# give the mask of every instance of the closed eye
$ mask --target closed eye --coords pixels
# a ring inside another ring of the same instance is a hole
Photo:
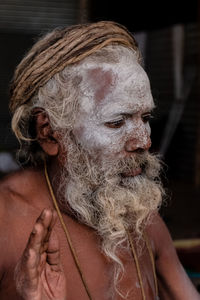
[[[125,120],[124,119],[120,119],[120,120],[108,122],[104,123],[104,125],[110,128],[119,128],[123,126],[125,122]]]

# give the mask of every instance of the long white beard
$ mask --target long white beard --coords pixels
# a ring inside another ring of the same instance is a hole
[[[142,154],[136,154],[132,157],[127,159],[98,161],[90,158],[91,156],[72,141],[67,143],[67,162],[62,174],[62,181],[60,187],[60,192],[64,194],[60,199],[64,199],[62,206],[66,206],[66,211],[71,211],[78,221],[83,223],[95,229],[101,238],[101,249],[110,261],[114,263],[115,268],[114,283],[117,292],[117,284],[123,272],[123,265],[117,254],[120,249],[128,248],[126,229],[131,230],[137,235],[137,239],[141,239],[143,230],[149,221],[151,216],[159,208],[162,199],[163,189],[159,179],[160,167],[160,162],[156,157],[146,152]],[[121,174],[127,173],[139,167],[143,168],[142,174],[134,177],[123,177]]]

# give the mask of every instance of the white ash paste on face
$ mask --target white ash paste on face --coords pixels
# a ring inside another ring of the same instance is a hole
[[[127,52],[127,54],[120,57],[119,62],[114,64],[110,63],[95,63],[94,60],[80,64],[79,69],[79,73],[82,77],[81,87],[82,97],[80,100],[80,108],[74,128],[74,133],[77,139],[85,149],[97,151],[104,155],[114,155],[122,153],[126,142],[133,139],[136,148],[143,148],[149,142],[150,132],[150,127],[148,122],[144,122],[142,115],[151,111],[154,106],[148,76],[138,62],[135,54],[131,50],[125,49],[123,54]],[[106,122],[113,122],[123,119],[123,114],[127,114],[132,117],[126,118],[124,124],[119,128],[110,128],[105,125]]]

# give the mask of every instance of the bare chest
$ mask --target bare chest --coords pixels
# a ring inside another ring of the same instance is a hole
[[[123,274],[119,272],[118,285],[115,284],[115,266],[113,262],[107,259],[101,250],[99,237],[94,231],[82,225],[78,224],[69,218],[65,218],[65,222],[67,223],[73,248],[76,254],[79,267],[75,261],[62,227],[58,221],[54,229],[59,240],[60,248],[61,262],[65,273],[69,300],[75,300],[79,299],[84,300],[122,300],[123,296],[127,296],[127,300],[137,299],[138,300],[143,300],[140,281],[139,282],[138,271],[133,257],[125,251],[120,253],[120,258],[124,269]],[[26,233],[26,237],[23,236],[23,240],[20,239],[21,231],[19,231],[18,235],[9,246],[7,249],[8,258],[5,259],[10,263],[5,265],[4,276],[1,282],[0,295],[0,299],[18,299],[16,295],[14,277],[14,269],[25,247],[28,236],[30,234],[32,226],[30,225]],[[147,249],[143,250],[142,255],[138,256],[138,261],[146,299],[151,300],[156,299],[155,286],[151,261]],[[85,284],[87,288],[89,292],[86,291]]]
[[[67,281],[67,288],[70,300],[75,300],[79,299],[84,300],[112,300],[110,299],[118,300],[125,299],[122,297],[126,295],[126,299],[130,300],[134,299],[143,300],[142,291],[138,271],[134,257],[126,251],[122,251],[119,256],[120,259],[123,265],[123,272],[119,272],[118,277],[116,275],[117,270],[116,265],[103,254],[100,247],[100,242],[98,236],[91,231],[69,228],[71,230],[70,234],[73,250],[75,251],[76,259],[74,258],[66,238],[59,229],[59,234],[62,264],[63,266]],[[152,265],[149,254],[146,247],[141,254],[137,256],[139,265],[139,270],[141,275],[142,283],[146,299],[156,299],[156,293]]]

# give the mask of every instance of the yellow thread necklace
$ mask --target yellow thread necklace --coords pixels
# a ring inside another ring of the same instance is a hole
[[[69,232],[65,224],[54,194],[53,189],[51,185],[47,170],[46,161],[44,161],[44,170],[45,176],[49,190],[51,196],[56,210],[61,224],[63,228],[70,250],[76,266],[89,299],[93,300],[92,296],[91,295],[87,284],[82,271],[81,268],[76,252],[73,246]],[[142,279],[140,268],[137,256],[131,237],[130,233],[127,231],[128,238],[130,246],[135,263],[138,277],[140,284],[142,296],[143,300],[146,300]],[[158,295],[158,291],[157,284],[155,269],[154,261],[152,252],[151,252],[149,247],[150,247],[147,242],[147,239],[145,239],[150,256],[153,267],[154,278],[156,290],[156,295]]]

